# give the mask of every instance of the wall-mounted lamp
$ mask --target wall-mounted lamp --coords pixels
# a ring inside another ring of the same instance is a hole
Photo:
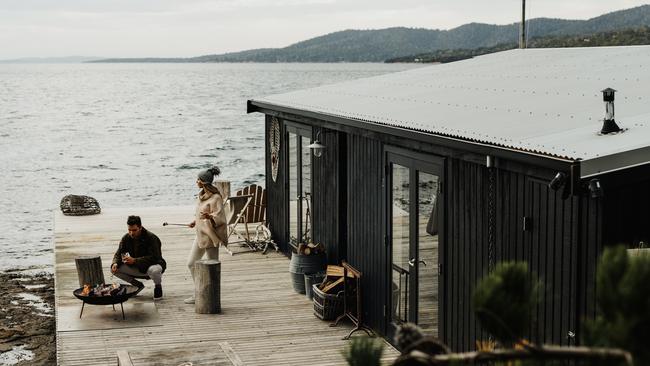
[[[316,135],[316,137],[313,143],[307,146],[308,148],[312,149],[313,153],[314,156],[318,158],[322,156],[323,150],[327,147],[320,143],[320,137],[321,131],[319,130]]]
[[[566,174],[562,172],[558,172],[552,180],[548,183],[548,187],[553,190],[556,191],[558,190],[565,184],[567,176]]]
[[[487,155],[486,158],[486,167],[489,168],[494,168],[495,166],[495,157],[490,155]]]
[[[588,186],[592,198],[596,198],[603,197],[604,193],[601,183],[599,179],[593,179],[589,181]]]

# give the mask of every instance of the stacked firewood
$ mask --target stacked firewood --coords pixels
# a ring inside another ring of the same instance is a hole
[[[305,255],[317,255],[325,252],[325,248],[322,244],[318,243],[300,243],[298,246],[298,254]]]
[[[344,268],[340,266],[332,265],[327,265],[326,276],[322,283],[318,287],[323,293],[330,294],[336,294],[343,290],[343,284]],[[348,272],[348,278],[354,277]]]

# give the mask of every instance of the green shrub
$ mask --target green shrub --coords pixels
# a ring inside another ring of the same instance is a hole
[[[598,309],[598,313],[595,320],[585,322],[585,342],[590,346],[617,347],[627,350],[632,353],[636,365],[650,365],[650,348],[647,344],[650,339],[650,255],[645,255],[630,257],[625,247],[619,246],[605,249],[598,268],[596,283],[596,301]]]
[[[371,338],[366,336],[353,337],[349,346],[343,352],[344,357],[350,366],[379,366],[381,357],[384,349],[384,345],[383,342],[375,338]]]
[[[532,309],[536,305],[539,282],[532,281],[526,262],[505,262],[497,265],[494,271],[484,278],[478,283],[473,295],[473,303],[477,317],[484,329],[495,337],[504,347],[512,347],[514,343],[523,337],[530,324]]]

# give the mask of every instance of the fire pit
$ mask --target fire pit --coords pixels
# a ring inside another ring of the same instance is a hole
[[[81,300],[83,302],[80,314],[80,319],[82,316],[85,304],[87,303],[91,305],[112,305],[115,311],[115,304],[119,303],[121,307],[123,320],[125,320],[125,316],[123,307],[123,303],[139,292],[138,287],[131,285],[113,285],[102,285],[92,288],[88,285],[73,291],[74,296]]]

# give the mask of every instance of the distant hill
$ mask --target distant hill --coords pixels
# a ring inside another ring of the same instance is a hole
[[[27,63],[31,64],[46,63],[81,63],[94,61],[102,59],[99,57],[73,56],[66,57],[32,57],[20,58],[12,59],[0,60],[0,63],[6,64],[13,63]]]
[[[379,62],[406,55],[415,55],[445,49],[465,49],[488,48],[517,41],[519,24],[497,25],[470,23],[448,30],[417,29],[400,27],[376,30],[345,30],[310,39],[282,48],[255,49],[240,52],[185,58],[140,58],[105,59],[94,62]],[[650,26],[650,4],[638,7],[614,12],[587,20],[571,20],[540,18],[533,19],[528,22],[529,38],[552,36],[570,36],[585,35],[623,29]]]
[[[588,35],[570,36],[563,36],[545,37],[534,39],[530,42],[530,48],[548,48],[571,47],[584,47],[632,45],[650,45],[650,27],[646,26],[632,29],[617,30],[605,32],[596,33]]]
[[[537,37],[529,40],[527,48],[547,48],[580,47],[614,46],[631,45],[650,45],[650,27],[639,27],[641,28],[610,31],[586,35],[570,36],[555,36]],[[402,63],[409,62],[432,63],[446,63],[466,59],[485,54],[497,52],[517,48],[518,44],[514,42],[504,43],[491,47],[484,47],[472,49],[453,49],[439,50],[432,52],[399,57],[386,60],[387,63]]]

